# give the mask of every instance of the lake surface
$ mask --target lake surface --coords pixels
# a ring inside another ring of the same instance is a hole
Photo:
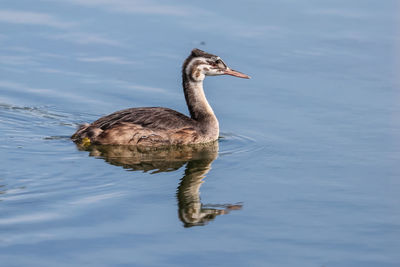
[[[18,1],[4,0],[0,5],[0,261],[2,266],[347,266],[400,266],[400,152],[399,1],[248,1],[243,3],[228,1],[136,1],[118,0],[109,2],[100,0]],[[180,69],[183,61],[195,47],[220,56],[233,68],[252,76],[251,81],[229,77],[208,77],[205,82],[206,95],[220,121],[221,137],[216,144],[184,150],[146,151],[123,147],[79,149],[69,138],[79,124],[124,108],[146,106],[166,106],[188,114],[181,87]]]

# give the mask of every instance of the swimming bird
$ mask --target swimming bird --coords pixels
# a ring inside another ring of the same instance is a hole
[[[219,123],[205,96],[203,88],[203,81],[206,76],[229,75],[247,79],[251,78],[247,75],[229,68],[219,56],[207,53],[199,49],[193,49],[188,58],[184,61],[182,69],[182,81],[183,89],[187,105],[190,113],[190,117],[169,108],[157,107],[148,107],[132,108],[119,111],[103,117],[90,124],[84,124],[70,137],[75,143],[87,145],[93,144],[114,145],[162,146],[167,145],[180,145],[204,143],[211,142],[217,140],[219,136]]]

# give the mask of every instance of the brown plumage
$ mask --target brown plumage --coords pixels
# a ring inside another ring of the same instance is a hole
[[[168,108],[156,107],[132,108],[119,111],[103,117],[90,124],[81,125],[74,135],[71,137],[74,142],[81,143],[83,142],[93,144],[104,144],[127,145],[150,146],[175,145],[203,143],[214,141],[218,138],[219,132],[219,128],[218,121],[204,94],[203,87],[203,81],[206,75],[221,75],[226,74],[244,78],[249,78],[249,76],[230,69],[226,65],[219,57],[205,52],[195,48],[184,62],[182,70],[182,78],[185,97],[191,117]]]

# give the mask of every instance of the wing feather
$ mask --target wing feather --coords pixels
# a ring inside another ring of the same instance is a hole
[[[132,108],[119,111],[103,117],[99,119],[92,123],[92,126],[105,130],[112,128],[115,125],[123,123],[130,123],[142,126],[143,127],[153,129],[177,129],[185,127],[196,127],[196,121],[188,117],[183,114],[178,112],[171,109],[158,107],[152,107],[148,108]]]

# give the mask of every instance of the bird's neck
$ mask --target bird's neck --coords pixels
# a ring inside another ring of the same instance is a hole
[[[206,132],[211,132],[218,137],[219,131],[219,126],[218,121],[214,113],[205,96],[203,86],[203,81],[194,81],[189,78],[184,74],[183,77],[183,88],[185,97],[190,114],[191,118],[199,122],[203,127]]]

